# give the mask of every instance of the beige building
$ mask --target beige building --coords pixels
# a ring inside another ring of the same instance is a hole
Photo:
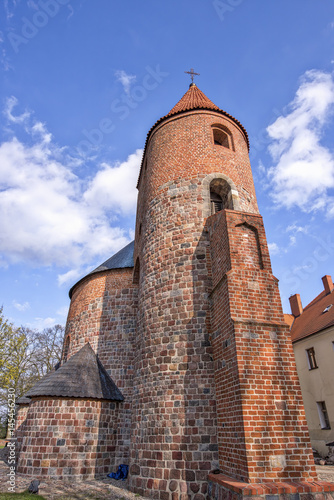
[[[326,275],[322,279],[325,289],[309,304],[303,309],[299,293],[290,297],[290,303],[292,315],[288,315],[291,323],[291,335],[301,387],[312,447],[318,451],[322,456],[326,456],[330,450],[326,444],[334,441],[334,289],[331,276]]]

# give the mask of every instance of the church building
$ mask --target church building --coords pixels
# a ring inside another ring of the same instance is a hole
[[[249,142],[246,130],[238,120],[215,104],[192,82],[189,89],[172,109],[155,123],[148,132],[137,186],[138,198],[135,240],[75,284],[70,291],[71,302],[66,328],[61,366],[38,382],[20,402],[17,421],[17,435],[20,448],[17,471],[28,475],[78,480],[105,476],[122,464],[129,465],[128,488],[142,496],[163,500],[183,500],[226,499],[249,497],[295,500],[298,495],[334,500],[334,487],[317,480],[288,326],[284,321],[277,279],[273,276],[263,222],[258,209],[249,157]]]

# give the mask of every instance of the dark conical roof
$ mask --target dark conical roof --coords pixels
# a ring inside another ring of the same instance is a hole
[[[224,111],[217,106],[197,87],[195,83],[191,83],[187,91],[174,107],[170,111],[169,113],[161,118],[152,126],[147,135],[137,184],[137,189],[138,187],[146,152],[146,148],[151,134],[157,125],[166,119],[176,115],[198,109],[209,110],[215,111],[229,118],[236,123],[243,133],[249,150],[249,138],[246,130],[238,120],[228,113]]]
[[[24,395],[25,396],[20,397],[16,402],[17,405],[21,405],[30,404],[31,400],[31,398],[29,398]]]
[[[103,399],[115,401],[124,401],[123,396],[100,361],[89,343],[84,346],[56,371],[50,372],[44,377],[31,389],[25,395],[25,397],[32,397],[43,396]]]
[[[97,273],[104,271],[113,269],[132,268],[134,267],[133,255],[134,249],[134,241],[133,241],[127,245],[95,269],[82,278],[69,290],[69,296],[71,299],[74,288],[83,280],[88,276]]]
[[[110,269],[128,268],[134,267],[133,255],[134,249],[134,241],[133,241],[127,245],[103,263],[94,270],[89,273],[89,275],[92,274]]]

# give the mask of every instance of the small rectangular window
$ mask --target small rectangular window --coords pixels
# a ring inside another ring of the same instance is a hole
[[[325,402],[323,401],[319,402],[317,402],[317,406],[319,415],[320,423],[322,429],[330,429],[330,423]]]
[[[315,351],[313,347],[312,348],[306,349],[308,363],[309,369],[310,370],[317,368],[318,368],[315,355]]]

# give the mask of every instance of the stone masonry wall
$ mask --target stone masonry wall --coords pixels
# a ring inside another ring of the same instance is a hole
[[[140,270],[138,309],[138,331],[136,347],[134,407],[130,487],[139,494],[164,499],[189,499],[204,500],[207,490],[207,477],[210,470],[218,467],[218,457],[214,369],[210,339],[211,329],[209,296],[211,285],[208,235],[203,231],[209,208],[209,185],[205,184],[205,178],[215,172],[225,174],[238,189],[240,203],[246,209],[258,211],[248,157],[247,146],[243,135],[235,124],[215,113],[196,111],[167,121],[157,127],[149,141],[139,188],[135,252],[135,260],[139,258]],[[222,123],[230,128],[234,139],[235,151],[213,144],[211,124]]]
[[[131,408],[133,396],[133,384],[134,340],[136,332],[137,298],[138,286],[133,284],[133,268],[126,268],[97,273],[89,276],[74,289],[66,327],[65,339],[70,336],[69,358],[89,341],[100,360],[111,376],[113,380],[124,396],[124,401],[119,410],[120,427],[117,436],[117,445],[114,451],[116,463],[129,463],[129,452],[131,428]]]
[[[54,478],[72,480],[103,477],[117,466],[115,462],[115,454],[119,421],[118,420],[118,408],[122,403],[84,399],[56,398],[47,399],[39,398],[34,398],[30,404],[28,413],[24,424],[25,426],[18,463],[18,472],[38,477],[48,476]]]
[[[17,460],[22,445],[22,441],[25,433],[26,421],[27,416],[29,409],[29,404],[20,404],[22,405],[18,405],[15,417],[15,436],[17,440],[16,442],[16,446],[17,454],[16,458]]]
[[[284,322],[277,282],[271,271],[270,261],[262,219],[259,215],[226,210],[208,218],[207,225],[210,234],[213,284],[212,294],[212,338],[215,366],[220,467],[223,473],[244,481],[313,481],[316,475],[292,347],[287,326]]]

